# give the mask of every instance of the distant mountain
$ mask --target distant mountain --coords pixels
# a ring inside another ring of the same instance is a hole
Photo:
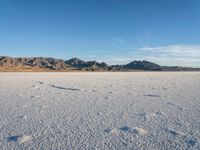
[[[97,71],[100,70],[106,70],[108,69],[108,65],[107,64],[103,62],[104,63],[99,63],[95,61],[84,61],[80,59],[76,58],[71,58],[73,59],[70,59],[64,62],[67,64],[73,67],[85,70]]]
[[[0,66],[8,66],[12,67],[21,66],[40,67],[49,68],[53,68],[58,69],[66,66],[65,62],[62,60],[51,58],[46,58],[40,57],[34,58],[36,57],[32,58],[18,58],[4,57],[0,57]]]
[[[74,58],[67,60],[57,59],[49,57],[50,58],[40,57],[33,57],[15,58],[3,56],[0,56],[0,72],[4,72],[11,71],[15,72],[16,71],[31,71],[29,72],[36,71],[132,71],[136,70],[147,71],[200,71],[200,68],[181,67],[177,66],[170,67],[166,66],[161,66],[157,64],[151,62],[145,61],[134,61],[130,63],[123,65],[113,65],[109,66],[109,65],[105,63],[101,63],[94,61],[84,61],[80,59],[76,58]]]
[[[0,71],[34,71],[40,71],[57,70],[72,70],[73,68],[65,63],[66,62],[60,59],[49,58],[39,57],[21,58],[16,58],[1,56],[0,59]]]
[[[128,64],[124,65],[123,66],[124,69],[135,70],[146,70],[153,71],[157,71],[161,70],[161,66],[154,63],[153,63],[146,61],[134,61]]]

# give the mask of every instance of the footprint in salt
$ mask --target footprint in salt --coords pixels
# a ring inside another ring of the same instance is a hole
[[[157,119],[155,118],[159,115],[156,113],[150,113],[148,114],[147,114],[146,118],[148,119],[146,120],[150,120]]]
[[[108,133],[115,134],[115,135],[121,133],[119,132],[126,134],[126,133],[130,133],[139,135],[144,136],[146,134],[147,134],[148,131],[147,130],[143,128],[135,127],[132,128],[127,126],[123,126],[123,127],[116,129],[118,128],[110,129],[103,130]]]
[[[162,97],[160,95],[152,94],[146,94],[142,96],[148,97],[152,97],[157,98]]]
[[[44,82],[38,81],[37,82],[37,83],[42,84],[44,84]]]
[[[19,144],[27,143],[28,142],[32,140],[32,137],[28,135],[26,135],[19,137],[19,141],[18,139]]]
[[[119,128],[120,130],[126,132],[126,131],[130,131],[132,129],[130,127],[126,126]]]
[[[143,128],[139,128],[138,127],[134,128],[134,131],[138,134],[143,136],[143,135],[147,134],[148,131]]]
[[[164,90],[168,90],[168,88],[164,87],[161,88]]]
[[[33,84],[32,89],[39,89],[39,86],[35,85],[34,86]]]
[[[32,140],[32,137],[28,135],[14,135],[16,136],[11,136],[7,138],[7,141],[10,142],[18,142],[19,144],[23,144],[28,142]]]
[[[159,112],[155,113],[153,112],[149,113],[143,112],[144,113],[140,113],[137,115],[141,117],[145,120],[150,121],[155,119],[160,115],[162,114]]]
[[[118,129],[116,128],[112,128],[114,129],[105,129],[104,132],[114,134],[115,135],[120,133]]]
[[[18,117],[21,119],[25,119],[29,118],[25,115],[22,115]]]
[[[31,98],[41,98],[41,96],[35,95],[36,96],[31,96]]]
[[[192,148],[196,146],[198,142],[197,138],[195,137],[191,137],[184,133],[173,129],[166,129],[166,132],[170,133],[172,136],[177,137],[184,139],[184,142],[185,144],[188,148]]]
[[[124,132],[129,132],[143,136],[143,135],[147,134],[147,130],[146,129],[137,127],[131,128],[127,126],[125,126],[118,129]]]
[[[165,103],[168,105],[174,106],[176,105],[170,102]]]
[[[21,97],[23,95],[20,93],[18,93],[17,96]]]
[[[194,138],[189,138],[185,140],[185,144],[186,144],[188,148],[190,148],[194,147],[197,143],[197,138],[192,137]]]

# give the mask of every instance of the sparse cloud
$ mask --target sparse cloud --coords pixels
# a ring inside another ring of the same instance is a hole
[[[82,57],[82,59],[87,60],[96,60],[100,62],[105,62],[109,64],[125,64],[130,62],[134,60],[145,60],[160,64],[161,65],[173,66],[200,67],[200,45],[166,45],[168,46],[150,47],[143,47],[131,49],[125,49],[124,51],[120,50],[116,51],[104,50],[90,50],[86,57]]]
[[[199,57],[200,55],[199,56],[200,52],[200,45],[168,45],[170,46],[156,47],[147,47],[139,48],[140,50],[147,51],[155,52],[164,53],[169,53],[181,55],[185,55],[196,56],[197,53]]]
[[[146,47],[136,48],[126,53],[119,54],[115,54],[108,56],[103,56],[101,59],[106,62],[110,64],[122,64],[130,62],[134,60],[146,60],[151,61],[157,63],[161,65],[176,66],[181,66],[196,67],[200,67],[200,45],[166,45],[168,46],[152,47]]]
[[[131,53],[137,57],[140,58],[142,58],[159,63],[163,65],[172,65],[187,66],[200,67],[200,45],[167,45],[169,46],[151,47],[145,47],[139,48]]]

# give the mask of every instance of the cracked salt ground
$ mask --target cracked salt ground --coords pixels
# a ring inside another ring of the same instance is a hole
[[[126,73],[39,73],[35,74],[29,73],[21,73],[19,79],[15,79],[15,73],[8,73],[0,74],[0,109],[0,149],[4,150],[17,149],[101,149],[144,149],[153,150],[172,149],[198,150],[200,146],[200,115],[199,111],[200,101],[200,94],[199,90],[200,84],[200,73],[194,72],[140,72]]]

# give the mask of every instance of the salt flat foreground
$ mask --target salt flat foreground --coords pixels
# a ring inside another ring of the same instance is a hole
[[[153,150],[172,149],[200,149],[200,73],[190,72],[134,72],[132,73],[4,73],[0,74],[0,149],[85,149],[149,149]]]

